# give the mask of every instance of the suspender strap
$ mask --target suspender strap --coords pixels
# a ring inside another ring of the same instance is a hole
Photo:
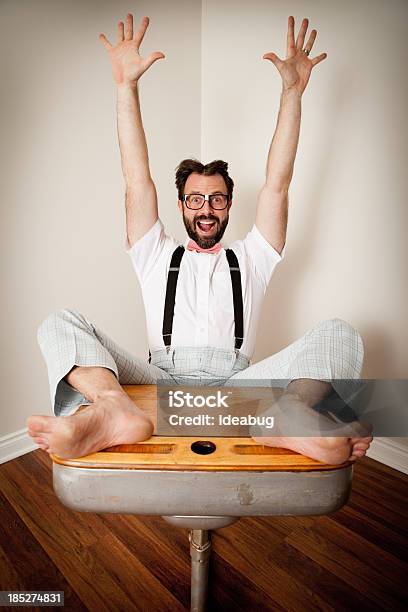
[[[184,247],[180,245],[175,250],[172,255],[167,281],[162,332],[164,344],[167,347],[171,346],[171,341],[175,301],[177,284],[181,261],[185,251]],[[232,249],[226,249],[226,255],[230,269],[232,288],[234,309],[235,331],[235,349],[239,349],[242,346],[244,334],[241,276],[238,260]],[[151,361],[151,354],[149,349],[149,364]]]
[[[165,346],[168,347],[171,345],[171,339],[173,323],[175,300],[178,277],[181,261],[185,251],[184,247],[180,245],[175,250],[173,253],[168,274],[164,310],[162,333]]]
[[[243,313],[242,287],[241,284],[241,275],[238,260],[233,250],[231,249],[226,249],[226,256],[229,264],[232,286],[234,310],[235,328],[235,349],[238,349],[242,346],[244,334]]]

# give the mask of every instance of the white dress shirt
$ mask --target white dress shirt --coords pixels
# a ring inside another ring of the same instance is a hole
[[[185,250],[181,263],[178,278],[171,343],[172,347],[193,347],[208,346],[225,349],[234,349],[234,311],[230,271],[224,247],[218,254],[202,253]],[[168,272],[172,254],[179,244],[176,240],[165,233],[163,224],[159,218],[151,229],[126,251],[130,256],[140,283],[145,307],[148,337],[151,351],[165,347],[162,335],[163,316]],[[240,351],[250,359],[254,352],[257,328],[263,300],[273,270],[283,257],[285,249],[279,254],[262,235],[254,224],[252,229],[243,240],[237,240],[230,245],[238,259],[240,269],[243,299],[244,339]],[[190,238],[186,238],[185,248]]]

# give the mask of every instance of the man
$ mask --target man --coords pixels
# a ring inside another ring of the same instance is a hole
[[[180,250],[175,240],[166,235],[158,214],[156,190],[150,174],[147,147],[141,117],[137,82],[154,61],[165,58],[160,51],[142,59],[138,51],[150,21],[145,16],[137,32],[133,33],[133,16],[128,14],[125,23],[119,21],[117,45],[113,46],[102,33],[100,37],[109,54],[117,87],[118,130],[123,172],[126,183],[126,211],[127,249],[141,284],[146,310],[151,355],[148,363],[129,355],[82,315],[65,309],[48,317],[39,328],[38,341],[47,362],[55,417],[33,416],[28,419],[29,434],[45,451],[65,457],[81,456],[116,444],[137,442],[151,436],[154,427],[146,414],[130,401],[121,384],[154,384],[159,379],[170,378],[176,383],[233,382],[240,379],[278,378],[290,380],[279,405],[295,411],[299,418],[310,417],[313,407],[334,390],[328,380],[358,378],[361,374],[363,355],[362,341],[357,331],[340,319],[323,321],[285,349],[255,365],[250,365],[262,300],[274,268],[283,256],[286,234],[289,189],[299,136],[302,97],[313,67],[326,57],[325,53],[309,60],[317,30],[312,30],[305,45],[308,20],[304,18],[295,43],[293,16],[288,19],[287,58],[281,61],[273,52],[263,56],[274,63],[282,76],[282,97],[277,125],[268,156],[266,181],[259,195],[255,224],[244,240],[237,240],[227,252],[219,244],[227,225],[232,202],[233,182],[228,173],[228,164],[219,159],[205,166],[196,160],[183,160],[177,170],[178,205],[190,240]],[[337,463],[363,456],[372,440],[359,429],[348,428],[341,436],[273,437],[253,437],[265,444],[289,448],[322,461]],[[167,280],[178,269],[177,293],[167,304]],[[240,271],[241,286],[231,292],[231,268]],[[175,250],[182,259],[174,263]]]

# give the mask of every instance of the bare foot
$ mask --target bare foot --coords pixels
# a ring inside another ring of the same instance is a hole
[[[352,452],[350,458],[349,456],[349,461],[354,461],[358,458],[363,457],[366,453],[373,439],[372,435],[364,438],[350,438],[351,450]]]
[[[132,444],[149,438],[153,432],[153,423],[132,401],[125,392],[108,391],[91,405],[81,408],[74,414],[70,416],[57,417],[34,415],[27,418],[28,433],[38,445],[49,453],[55,454],[63,458],[80,457],[117,444]]]
[[[264,413],[275,417],[274,436],[260,434],[260,428],[252,428],[252,438],[257,442],[267,446],[286,448],[322,462],[337,465],[347,461],[353,461],[365,455],[373,438],[368,434],[372,431],[369,425],[356,422],[344,424],[318,413],[305,404],[298,396],[289,393],[284,395],[269,409]],[[307,434],[302,436],[297,434]]]
[[[353,461],[364,456],[370,445],[373,437],[351,439],[346,437],[338,437],[334,438],[324,437],[274,437],[270,438],[262,437],[254,437],[253,439],[259,443],[268,446],[286,448],[321,462],[333,465],[338,465],[347,461]]]

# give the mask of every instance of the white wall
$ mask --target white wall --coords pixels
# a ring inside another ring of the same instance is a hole
[[[1,118],[2,147],[1,160],[3,279],[1,435],[22,428],[29,413],[51,414],[45,367],[35,339],[37,325],[50,312],[65,306],[79,309],[134,354],[145,357],[147,349],[143,308],[139,288],[124,249],[123,187],[115,123],[115,97],[108,59],[97,37],[101,30],[114,39],[116,22],[132,9],[139,19],[146,14],[152,19],[141,52],[163,51],[167,58],[156,63],[141,80],[141,101],[153,177],[157,186],[161,216],[170,232],[182,239],[184,229],[177,213],[173,170],[183,157],[196,156],[205,163],[217,157],[229,161],[236,195],[225,242],[243,236],[253,222],[257,195],[263,183],[267,153],[276,122],[281,82],[274,66],[261,57],[270,50],[284,56],[287,14],[294,14],[297,28],[304,15],[318,31],[315,52],[327,51],[329,57],[314,69],[304,100],[300,143],[291,190],[286,257],[275,273],[265,302],[255,359],[260,359],[284,347],[321,318],[343,317],[359,329],[366,345],[365,377],[403,378],[407,376],[407,337],[406,310],[408,287],[405,278],[407,213],[405,188],[407,103],[405,27],[408,5],[403,0],[317,1],[254,0],[248,4],[227,0],[137,2],[136,8],[123,1],[3,1],[1,5],[1,67],[3,96]]]
[[[255,0],[240,3],[230,0],[206,0],[203,5],[202,70],[202,157],[205,162],[218,156],[230,162],[230,172],[236,183],[234,208],[226,238],[234,239],[243,235],[253,220],[258,192],[264,181],[267,155],[276,123],[281,87],[280,76],[271,62],[261,59],[264,53],[272,51],[285,58],[287,17],[291,13],[295,18],[296,35],[303,16],[309,18],[310,27],[319,30],[313,53],[327,52],[329,57],[315,68],[303,99],[301,136],[291,189],[286,257],[274,274],[265,301],[254,359],[258,360],[280,350],[321,319],[336,317],[346,319],[361,332],[366,350],[363,376],[367,378],[406,378],[408,374],[407,275],[408,248],[406,238],[408,215],[406,200],[407,131],[406,110],[408,106],[406,29],[408,5],[404,0],[364,0],[320,1]],[[372,445],[370,455],[408,472],[408,460],[403,454],[408,445],[408,438],[400,438],[388,447],[382,439]]]
[[[97,35],[103,31],[113,42],[116,38],[116,23],[132,10],[139,23],[144,14],[150,16],[150,24],[141,47],[142,55],[158,50],[165,52],[166,59],[156,62],[140,81],[142,114],[148,143],[152,175],[156,183],[162,217],[170,231],[183,237],[183,226],[179,223],[174,169],[185,156],[200,156],[200,64],[201,2],[188,0],[139,0],[135,6],[124,0],[106,1],[2,0],[0,5],[1,139],[1,195],[2,223],[1,240],[3,277],[1,330],[2,344],[0,436],[21,429],[30,414],[52,414],[45,366],[36,341],[36,328],[48,313],[64,307],[75,308],[85,314],[119,343],[141,357],[148,357],[143,305],[136,277],[124,248],[124,192],[116,130],[115,106],[116,96],[108,56]]]
[[[258,192],[265,178],[266,158],[276,122],[281,88],[280,76],[273,64],[261,58],[264,53],[274,51],[281,57],[285,57],[287,16],[294,14],[296,33],[303,17],[309,17],[310,27],[318,30],[313,53],[328,52],[328,58],[315,67],[303,99],[301,136],[291,189],[286,258],[278,268],[270,284],[255,356],[260,359],[284,347],[320,319],[336,317],[344,318],[357,327],[366,342],[366,377],[407,377],[408,350],[406,266],[408,251],[405,235],[408,221],[405,178],[407,157],[406,122],[407,95],[405,30],[408,13],[407,2],[377,0],[332,2],[311,1],[255,0],[249,3],[237,3],[232,0],[206,0],[203,11],[203,114],[202,155],[205,161],[218,156],[229,160],[231,174],[236,180],[235,210],[231,214],[228,238],[241,236],[253,220]]]

